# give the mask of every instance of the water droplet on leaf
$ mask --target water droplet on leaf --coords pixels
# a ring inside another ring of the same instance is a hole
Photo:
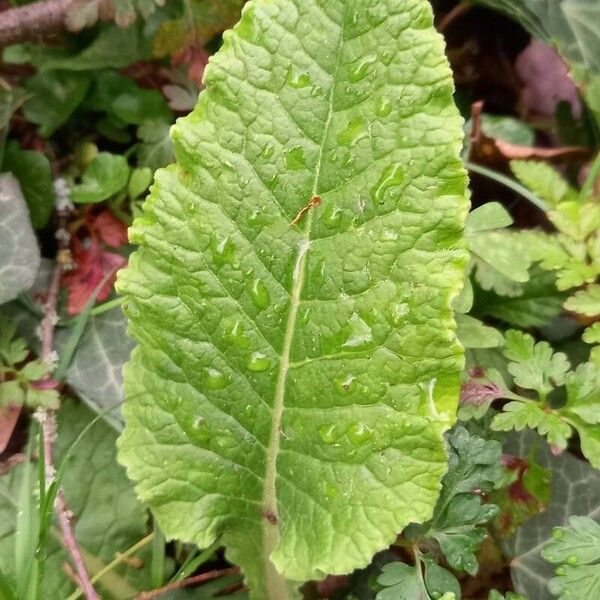
[[[271,361],[267,356],[260,352],[253,352],[250,356],[247,362],[247,366],[250,371],[259,372],[265,371],[269,369],[271,365]]]
[[[360,118],[355,118],[349,122],[348,126],[340,133],[338,134],[337,139],[338,144],[344,146],[352,146],[361,138],[365,137],[366,133],[364,129],[364,121]]]
[[[355,349],[359,350],[373,340],[372,331],[368,324],[358,316],[355,312],[350,318],[347,325],[343,330],[347,335],[346,340],[342,345],[343,348]]]
[[[207,388],[213,390],[218,390],[226,388],[230,383],[230,379],[226,375],[214,368],[210,368],[206,370],[206,375],[204,379],[204,383]]]
[[[376,202],[383,204],[386,191],[391,188],[400,185],[404,180],[404,170],[400,164],[389,164],[384,170],[379,180],[372,191],[373,197]]]
[[[286,162],[286,166],[291,170],[301,170],[305,168],[305,164],[304,151],[301,147],[296,147],[286,152],[285,158]]]
[[[264,309],[268,307],[270,302],[270,297],[267,289],[264,283],[261,279],[255,278],[250,282],[249,289],[250,294],[253,301],[256,306],[261,309]]]
[[[376,114],[381,117],[385,117],[389,115],[392,111],[392,103],[390,99],[386,96],[382,96],[377,99],[376,104]]]
[[[235,253],[235,247],[229,238],[224,238],[220,240],[213,240],[211,243],[211,249],[214,261],[218,266],[222,266],[227,263],[231,263],[234,261]]]
[[[295,89],[301,89],[311,85],[312,82],[308,73],[298,73],[291,67],[288,73],[287,84],[291,87]]]
[[[353,63],[349,71],[348,77],[349,81],[354,83],[358,82],[362,80],[366,77],[370,70],[371,65],[372,65],[377,61],[376,56],[370,55],[368,56],[362,57]]]
[[[242,322],[236,321],[232,326],[226,336],[226,339],[231,342],[236,346],[244,349],[249,347],[250,343],[249,339],[245,336],[244,331],[244,326]]]
[[[356,446],[361,446],[363,445],[372,438],[372,431],[363,423],[353,423],[349,428],[347,433],[348,437],[352,443]]]
[[[337,441],[340,436],[336,425],[335,423],[322,425],[319,429],[319,434],[324,443],[330,445]]]

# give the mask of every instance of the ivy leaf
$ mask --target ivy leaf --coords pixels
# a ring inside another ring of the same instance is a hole
[[[600,284],[594,284],[587,287],[586,289],[578,291],[565,302],[564,306],[568,310],[588,316],[593,316],[600,315]]]
[[[120,403],[122,399],[122,368],[130,353],[133,345],[126,333],[126,321],[121,309],[117,307],[101,315],[94,316],[89,319],[66,375],[66,380],[70,387],[96,412],[101,412]],[[123,428],[118,410],[108,413],[106,419],[117,429]],[[57,341],[59,352],[62,345],[68,337],[68,331],[63,329],[58,332]]]
[[[23,104],[23,111],[27,120],[39,125],[39,134],[45,137],[49,137],[68,120],[74,111],[84,99],[90,81],[88,75],[81,73],[57,71],[47,71],[38,73],[26,80],[26,89],[34,95]]]
[[[511,160],[510,167],[517,179],[526,187],[532,191],[538,196],[549,203],[551,207],[556,207],[560,202],[577,197],[577,193],[555,169],[546,163],[538,161],[526,160]]]
[[[572,516],[569,520],[569,527],[556,527],[552,534],[553,539],[544,546],[541,553],[544,559],[554,564],[558,564],[557,575],[549,583],[549,588],[551,592],[562,600],[569,598],[593,598],[600,597],[600,525],[588,517],[578,516]]]
[[[152,192],[129,235],[140,246],[118,278],[132,335],[140,344],[125,369],[125,431],[120,440],[120,457],[167,536],[196,542],[201,548],[220,538],[232,561],[242,566],[254,598],[284,600],[294,595],[295,582],[349,571],[368,562],[374,552],[388,546],[406,524],[430,519],[446,465],[443,434],[454,420],[463,354],[455,339],[450,303],[460,288],[466,259],[460,232],[466,211],[465,174],[459,160],[462,133],[441,38],[433,29],[430,5],[424,0],[397,0],[368,6],[361,0],[320,0],[309,5],[299,0],[255,0],[246,5],[241,20],[205,69],[205,88],[194,111],[172,128],[178,165],[158,172]],[[392,98],[410,88],[410,96],[398,105]]]
[[[532,444],[537,445],[536,455],[541,466],[551,470],[551,488],[549,505],[545,511],[527,521],[517,529],[514,539],[508,541],[506,550],[511,557],[511,574],[516,591],[530,598],[550,598],[547,586],[553,574],[553,568],[540,556],[540,550],[552,537],[552,529],[556,526],[567,525],[569,517],[576,514],[588,516],[597,520],[600,503],[600,473],[584,461],[577,459],[568,453],[564,453],[558,456],[554,455],[546,445],[541,446],[534,434],[516,436],[510,440],[508,451],[526,457],[531,451]],[[575,597],[585,599],[594,597],[584,595]]]
[[[566,355],[562,353],[555,353],[547,342],[541,342],[535,343],[533,337],[518,330],[508,330],[505,337],[506,341],[504,355],[511,361],[508,366],[508,370],[514,378],[516,384],[523,388],[535,390],[543,399],[555,387],[563,384],[570,365]]]
[[[55,197],[50,163],[46,157],[39,152],[20,149],[17,144],[9,144],[6,149],[2,166],[4,170],[11,172],[18,180],[30,212],[32,225],[36,229],[40,229],[46,226],[54,209]]]
[[[2,242],[0,246],[0,304],[7,302],[15,298],[22,292],[27,290],[33,285],[40,263],[40,253],[35,235],[31,225],[29,212],[18,182],[11,174],[1,174],[0,179],[0,238]]]
[[[127,185],[129,178],[129,167],[124,156],[112,154],[107,152],[99,152],[88,165],[83,175],[81,183],[73,187],[71,197],[74,202],[81,203],[96,203],[107,199],[121,190]]]

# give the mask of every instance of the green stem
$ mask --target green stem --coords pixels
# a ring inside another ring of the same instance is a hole
[[[119,553],[116,558],[99,571],[91,578],[91,582],[95,583],[101,579],[104,575],[112,570],[125,560],[127,558],[141,549],[153,540],[155,536],[155,532],[152,532],[134,545],[122,553]],[[78,588],[75,592],[70,595],[66,600],[76,600],[81,597],[82,593],[81,589]]]
[[[598,152],[591,166],[588,174],[579,194],[579,201],[581,202],[585,201],[588,197],[592,195],[595,181],[600,173],[600,152]]]
[[[467,169],[480,175],[484,176],[501,184],[517,193],[529,201],[533,205],[545,212],[548,212],[550,207],[547,203],[522,185],[510,178],[502,174],[477,164],[467,161],[465,165]]]

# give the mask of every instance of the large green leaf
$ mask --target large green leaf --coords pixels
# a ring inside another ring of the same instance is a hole
[[[245,6],[242,19],[207,68],[203,93],[195,110],[172,129],[178,165],[159,172],[143,216],[131,227],[131,240],[141,245],[118,280],[134,337],[140,344],[125,370],[126,428],[120,442],[120,458],[137,484],[138,493],[153,509],[165,534],[206,546],[218,538],[228,547],[228,556],[245,570],[254,598],[283,600],[296,594],[288,583],[349,571],[368,562],[374,552],[387,546],[407,523],[429,519],[447,463],[442,434],[454,422],[462,353],[456,341],[450,305],[461,284],[466,258],[460,233],[467,209],[464,171],[460,163],[461,123],[452,99],[453,87],[440,36],[433,30],[431,10],[426,0],[256,0]]]

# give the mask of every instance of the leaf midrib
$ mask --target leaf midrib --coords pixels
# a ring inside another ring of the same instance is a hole
[[[285,600],[289,598],[288,589],[285,579],[275,568],[270,557],[279,541],[278,511],[276,490],[277,468],[277,461],[280,445],[280,429],[284,408],[285,390],[290,361],[291,350],[305,278],[306,259],[310,250],[312,225],[314,209],[310,209],[306,216],[304,234],[300,240],[294,270],[289,313],[285,328],[281,359],[279,363],[275,392],[273,400],[272,419],[269,442],[267,449],[263,502],[263,532],[262,549],[265,574],[267,597],[273,600]],[[311,198],[303,200],[307,202],[313,197],[319,195],[319,185],[325,146],[334,112],[334,95],[344,39],[344,25],[348,6],[346,2],[342,13],[336,52],[336,62],[331,77],[331,84],[328,101],[328,111],[321,141],[316,165]]]

